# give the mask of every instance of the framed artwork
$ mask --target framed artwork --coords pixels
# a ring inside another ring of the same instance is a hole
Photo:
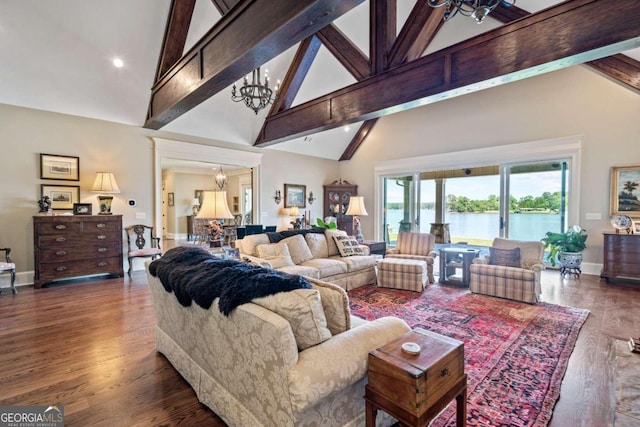
[[[640,165],[632,165],[634,166],[614,167],[611,168],[610,186],[610,205],[611,215],[626,215],[640,220]]]
[[[73,206],[73,214],[76,215],[91,215],[92,213],[92,204],[90,203],[74,203]]]
[[[55,185],[41,184],[41,196],[49,196],[51,203],[51,209],[58,210],[73,210],[74,204],[79,202],[80,186]]]
[[[79,181],[79,157],[47,154],[40,153],[40,179],[60,180]]]
[[[288,184],[284,184],[285,202],[284,207],[287,208],[293,207],[306,208],[306,185]]]
[[[194,198],[197,198],[199,201],[199,206],[202,206],[203,202],[203,190],[195,190],[194,193]]]
[[[174,192],[169,192],[168,195],[168,206],[174,206],[175,202]]]

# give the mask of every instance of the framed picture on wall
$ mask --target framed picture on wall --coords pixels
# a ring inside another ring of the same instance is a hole
[[[80,186],[75,186],[55,185],[41,184],[41,197],[45,196],[49,196],[51,203],[51,209],[58,210],[72,210],[75,203],[79,203]]]
[[[194,198],[197,198],[199,201],[199,206],[202,206],[203,202],[203,191],[205,190],[194,190]]]
[[[306,185],[288,184],[284,184],[285,202],[284,208],[296,207],[303,208],[307,207],[306,206]]]
[[[40,153],[40,179],[60,180],[79,181],[79,157],[48,154]]]
[[[636,219],[640,219],[640,165],[632,165],[634,166],[611,167],[610,186],[610,205],[611,215],[626,215]]]

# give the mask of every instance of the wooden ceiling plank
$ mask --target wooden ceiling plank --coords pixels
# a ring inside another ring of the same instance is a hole
[[[361,80],[369,75],[369,60],[367,56],[337,28],[334,24],[330,24],[319,31],[316,35],[322,43],[356,80]]]
[[[155,76],[155,82],[159,81],[166,72],[177,62],[181,59],[184,50],[196,0],[172,0],[166,26]]]
[[[618,82],[635,90],[640,92],[640,62],[632,58],[622,54],[618,54],[607,57],[591,61],[585,64],[586,65],[602,73]]]
[[[397,13],[396,0],[370,0],[370,62],[371,74],[376,74],[387,69],[388,55],[396,38]]]
[[[503,23],[509,23],[529,15],[531,13],[527,11],[516,6],[506,6],[501,3],[486,17],[493,18]]]
[[[635,0],[576,0],[562,3],[466,41],[426,56],[267,118],[263,139],[255,145],[264,146],[353,123],[382,116],[450,97],[581,63],[608,51],[626,50],[640,42],[640,11]]]
[[[358,149],[364,142],[377,122],[378,118],[368,120],[364,121],[357,132],[354,136],[349,144],[343,153],[339,160],[341,161],[350,160]]]
[[[388,69],[416,59],[422,55],[444,22],[443,18],[445,10],[445,7],[438,8],[434,8],[429,5],[427,1],[418,1],[415,5],[400,32],[390,52]]]
[[[240,0],[200,41],[153,86],[148,115],[144,128],[159,129],[230,85],[259,66],[279,55],[292,46],[315,33],[365,0]]]

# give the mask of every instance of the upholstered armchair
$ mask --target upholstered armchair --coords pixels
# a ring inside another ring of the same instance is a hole
[[[496,238],[490,248],[490,257],[474,259],[470,269],[470,291],[472,292],[525,302],[532,304],[538,302],[541,292],[540,278],[541,272],[545,267],[543,263],[544,245],[537,241],[521,241]]]
[[[433,270],[434,259],[437,255],[434,250],[435,236],[429,233],[398,232],[396,247],[387,249],[385,256],[389,258],[397,258],[421,260],[427,262],[427,273],[429,283],[434,283]]]

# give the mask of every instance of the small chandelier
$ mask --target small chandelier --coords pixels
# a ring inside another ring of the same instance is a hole
[[[218,186],[221,191],[223,188],[227,183],[227,176],[223,171],[222,167],[220,164],[219,170],[215,177],[215,181]]]
[[[453,18],[457,13],[474,18],[478,24],[481,24],[486,16],[500,4],[502,4],[507,7],[510,7],[515,4],[516,0],[427,0],[430,6],[436,8],[446,6],[446,9],[444,15],[444,20],[447,21]]]
[[[268,105],[273,103],[277,97],[279,88],[279,80],[275,90],[275,95],[273,90],[269,88],[269,79],[266,71],[264,84],[261,83],[260,71],[260,67],[252,71],[252,83],[249,84],[246,75],[244,78],[243,84],[239,89],[240,94],[238,95],[235,83],[232,88],[232,94],[231,99],[236,102],[243,101],[247,107],[251,109],[257,114],[259,110],[264,108]]]

